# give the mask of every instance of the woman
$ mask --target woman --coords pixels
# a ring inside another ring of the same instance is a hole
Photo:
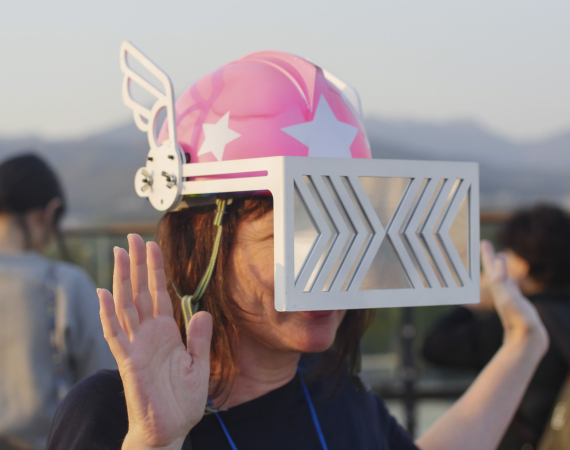
[[[570,218],[564,211],[552,206],[538,205],[532,208],[518,211],[502,225],[498,235],[499,242],[506,251],[507,271],[526,297],[535,305],[549,332],[551,344],[535,373],[516,413],[499,447],[500,450],[512,450],[537,445],[554,407],[556,398],[568,374],[570,366],[570,276]],[[468,308],[461,307],[453,309],[436,323],[426,339],[423,352],[427,359],[445,366],[481,370],[491,359],[502,344],[503,331],[499,317],[483,280],[481,303]]]
[[[81,379],[101,369],[117,367],[103,338],[101,326],[96,317],[97,302],[92,283],[83,271],[71,264],[49,260],[40,254],[55,237],[65,255],[59,224],[65,210],[64,195],[56,175],[42,159],[31,153],[14,157],[0,164],[0,427],[0,449],[44,449],[48,432],[57,405],[70,386]]]
[[[357,390],[350,377],[358,363],[357,348],[370,314],[363,310],[277,313],[274,306],[273,223],[272,198],[259,191],[253,195],[234,194],[224,213],[227,197],[217,196],[215,206],[192,207],[165,214],[158,228],[158,242],[145,245],[139,236],[129,235],[129,253],[116,247],[113,293],[99,289],[100,310],[105,336],[118,362],[119,372],[99,373],[77,386],[58,410],[52,429],[48,449],[295,449],[414,449],[418,447],[388,413],[381,399],[371,393]],[[279,52],[259,52],[225,66],[188,89],[176,103],[177,141],[192,163],[273,155],[371,157],[362,122],[339,81],[307,60]],[[496,446],[549,340],[535,311],[507,277],[502,257],[496,258],[489,244],[483,245],[484,266],[507,331],[503,347],[465,396],[416,444],[423,449],[491,449]],[[145,174],[144,187],[147,193],[154,180]],[[188,308],[188,293],[192,293],[192,312]],[[315,140],[312,132],[322,132]]]
[[[231,448],[221,426],[213,415],[203,416],[208,393],[213,396],[221,379],[220,360],[213,351],[212,377],[210,381],[210,343],[212,332],[212,318],[208,312],[199,312],[191,318],[185,349],[180,338],[180,324],[175,321],[160,250],[155,243],[148,243],[146,251],[141,237],[129,235],[130,258],[123,249],[115,249],[114,297],[106,290],[99,291],[104,332],[119,365],[120,378],[114,373],[100,374],[84,382],[66,401],[55,423],[50,448],[117,448],[130,449]],[[320,448],[318,438],[299,390],[297,367],[302,353],[322,352],[331,346],[346,312],[338,311],[316,314],[275,312],[272,301],[272,216],[270,211],[258,218],[238,220],[237,235],[228,260],[226,272],[236,311],[246,314],[236,320],[237,340],[234,345],[238,369],[233,382],[228,390],[213,398],[215,404],[230,409],[219,414],[237,448]],[[485,270],[506,330],[504,345],[471,388],[416,444],[423,449],[492,449],[498,443],[547,344],[546,334],[532,307],[506,275],[504,259],[495,257],[489,244],[482,246]],[[415,448],[410,440],[388,415],[382,403],[370,393],[358,393],[349,383],[331,397],[321,392],[330,387],[321,376],[310,391],[328,448]],[[281,394],[280,389],[296,397],[291,406]],[[365,413],[356,417],[364,422],[351,423],[351,415],[360,409]],[[298,421],[282,408],[291,409],[304,417]],[[180,245],[195,244],[190,238]],[[269,424],[263,419],[270,414]]]

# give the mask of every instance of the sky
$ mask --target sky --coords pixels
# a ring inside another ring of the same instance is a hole
[[[570,130],[570,6],[569,0],[432,0],[428,1],[328,0],[234,0],[86,1],[74,0],[29,1],[21,0],[3,4],[0,20],[0,137],[17,137],[31,135],[49,139],[76,138],[100,132],[128,123],[132,116],[121,100],[122,75],[119,68],[119,47],[122,40],[130,40],[170,75],[178,95],[200,78],[225,63],[257,50],[281,50],[307,57],[356,88],[361,95],[365,117],[445,123],[453,121],[474,121],[505,137],[517,141],[536,140]]]

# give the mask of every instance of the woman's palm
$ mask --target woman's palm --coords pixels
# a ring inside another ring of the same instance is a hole
[[[162,259],[158,246],[154,243],[149,243],[146,250],[142,239],[136,235],[129,235],[130,256],[122,249],[115,249],[115,267],[112,297],[108,291],[100,290],[101,317],[106,338],[117,361],[124,387],[129,419],[129,437],[144,446],[163,447],[182,442],[190,430],[202,417],[207,397],[209,373],[209,350],[212,328],[211,317],[206,313],[197,313],[189,325],[187,350],[182,343],[177,325],[173,317],[171,301],[166,288]]]
[[[482,241],[481,248],[482,263],[487,286],[493,298],[495,308],[500,318],[504,331],[505,339],[518,338],[520,334],[524,335],[528,333],[538,333],[543,342],[548,342],[548,335],[534,306],[524,297],[515,281],[509,277],[507,267],[505,255],[501,253],[496,255],[492,244],[487,241]]]

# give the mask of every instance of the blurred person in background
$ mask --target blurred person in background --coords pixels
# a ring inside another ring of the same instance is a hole
[[[570,217],[561,210],[553,206],[539,205],[530,209],[518,211],[503,225],[498,234],[498,242],[505,250],[505,256],[510,277],[516,281],[521,291],[536,307],[550,335],[551,344],[530,383],[516,414],[501,443],[499,450],[530,449],[535,448],[548,422],[558,394],[569,371],[570,359]],[[430,362],[449,367],[480,370],[484,368],[503,343],[503,329],[499,316],[496,312],[484,276],[482,276],[481,289],[481,304],[455,308],[436,323],[424,342],[423,354]]]
[[[41,253],[55,237],[63,255],[66,253],[59,227],[65,208],[64,195],[56,174],[40,157],[30,153],[14,157],[0,164],[0,450],[13,449],[44,449],[51,421],[56,408],[70,386],[85,377],[101,369],[117,367],[103,336],[98,311],[98,301],[94,286],[85,272],[73,264],[46,259]]]

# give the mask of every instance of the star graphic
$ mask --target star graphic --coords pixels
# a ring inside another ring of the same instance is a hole
[[[350,147],[358,132],[358,128],[337,120],[332,110],[323,95],[321,94],[314,117],[312,121],[283,128],[282,130],[305,145],[309,148],[308,156],[315,157],[334,157],[351,158]]]
[[[223,159],[225,145],[241,136],[241,135],[233,130],[229,129],[229,120],[230,112],[228,111],[224,116],[219,119],[217,123],[213,124],[203,124],[203,129],[205,138],[198,153],[198,156],[209,153],[211,152],[219,162]]]

